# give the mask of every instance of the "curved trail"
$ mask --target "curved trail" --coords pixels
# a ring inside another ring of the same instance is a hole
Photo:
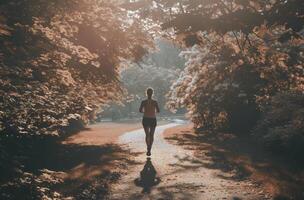
[[[207,159],[203,161],[196,159],[193,155],[193,151],[183,149],[182,147],[168,143],[163,137],[163,133],[165,129],[180,125],[178,122],[156,127],[155,137],[152,151],[151,162],[147,161],[145,139],[145,135],[143,129],[128,132],[120,136],[118,143],[123,146],[130,148],[132,152],[138,153],[134,159],[136,164],[128,167],[128,171],[122,177],[113,187],[109,198],[117,200],[154,199],[214,199],[266,199],[262,193],[254,184],[249,181],[237,181],[222,177],[230,177],[232,175],[216,169],[205,168],[203,165],[211,161]],[[145,166],[154,167],[157,173],[144,173],[140,176],[141,172]]]

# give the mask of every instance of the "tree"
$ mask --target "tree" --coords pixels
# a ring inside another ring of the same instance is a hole
[[[303,92],[295,91],[288,91],[280,93],[273,96],[269,104],[264,108],[265,110],[262,117],[259,122],[257,126],[254,130],[257,141],[260,142],[269,149],[274,152],[282,154],[287,156],[292,160],[296,160],[304,162],[303,156],[302,155],[304,150],[303,146],[304,142],[304,136],[303,132],[304,128],[304,96]]]
[[[84,0],[61,1],[31,0],[1,1],[0,32],[0,70],[1,76],[0,83],[0,109],[0,132],[11,136],[22,135],[58,135],[62,129],[76,120],[88,121],[96,111],[109,101],[117,101],[121,100],[122,89],[119,78],[119,65],[127,59],[137,62],[145,53],[145,48],[151,47],[151,44],[138,23],[127,17],[127,12],[120,8],[114,1]]]
[[[61,199],[65,198],[51,187],[61,181],[52,175],[57,173],[47,170],[38,170],[37,161],[42,162],[50,157],[54,151],[54,146],[59,149],[59,144],[53,142],[61,136],[66,136],[66,133],[82,128],[83,124],[94,117],[94,113],[101,109],[106,104],[113,101],[121,101],[123,89],[119,76],[120,67],[126,60],[137,63],[146,52],[146,48],[152,47],[149,37],[143,32],[140,24],[128,16],[128,12],[120,7],[117,1],[87,0],[52,1],[44,0],[1,0],[0,5],[0,168],[1,174],[0,199]]]
[[[183,1],[161,0],[155,1],[154,6],[136,8],[139,13],[147,13],[155,23],[161,23],[163,28],[168,31],[162,34],[181,42],[188,48],[184,53],[188,61],[186,67],[170,93],[168,105],[173,109],[183,105],[188,108],[196,127],[227,127],[242,132],[249,130],[254,126],[260,116],[262,105],[270,103],[270,97],[281,91],[292,90],[298,90],[303,91],[303,36],[302,32],[304,23],[303,1],[296,0],[286,1],[217,0],[211,1],[181,0]],[[127,6],[136,5],[131,3]]]

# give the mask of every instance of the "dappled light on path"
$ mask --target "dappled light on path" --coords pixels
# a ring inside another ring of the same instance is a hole
[[[139,164],[128,165],[128,170],[114,186],[111,192],[110,199],[190,199],[269,199],[258,187],[248,180],[239,180],[225,177],[233,177],[233,172],[229,171],[226,172],[215,167],[209,167],[216,164],[211,159],[201,160],[194,157],[192,150],[186,150],[176,145],[169,143],[164,139],[163,132],[167,129],[181,125],[177,123],[171,123],[156,128],[154,144],[152,150],[151,160],[147,159],[145,154],[146,146],[144,141],[145,135],[142,129],[126,133],[119,138],[119,143],[126,148],[130,148],[132,152],[138,152],[137,156],[133,159]],[[153,166],[153,170],[145,174],[145,167],[148,165]],[[142,177],[146,175],[149,177]]]

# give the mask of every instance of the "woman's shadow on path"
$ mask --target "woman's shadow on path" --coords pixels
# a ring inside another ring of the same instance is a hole
[[[140,177],[135,179],[134,182],[136,186],[141,187],[143,188],[142,193],[150,193],[152,187],[159,184],[161,180],[160,178],[156,176],[157,174],[157,173],[151,161],[151,158],[148,157],[145,164],[143,169],[140,173]]]

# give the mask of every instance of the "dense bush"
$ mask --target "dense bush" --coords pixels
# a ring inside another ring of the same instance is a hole
[[[303,158],[304,146],[304,93],[297,91],[290,91],[288,92],[280,93],[271,98],[270,104],[265,107],[265,113],[262,118],[253,132],[253,134],[257,139],[258,141],[263,143],[269,148],[274,151],[286,154],[290,157],[304,160]]]
[[[31,173],[24,173],[19,177],[14,179],[10,182],[1,185],[0,190],[0,199],[13,200],[17,199],[30,200],[39,200],[44,199],[42,200],[61,199],[72,199],[67,197],[63,197],[60,193],[50,189],[53,186],[64,181],[59,177],[61,172],[56,172],[48,170],[42,170],[41,175],[37,176]]]

